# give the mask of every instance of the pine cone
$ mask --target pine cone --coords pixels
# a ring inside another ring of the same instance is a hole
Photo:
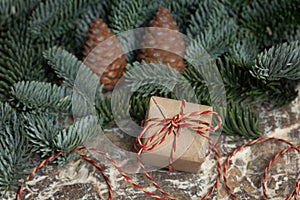
[[[112,90],[125,71],[126,63],[126,59],[123,50],[114,34],[110,31],[106,23],[101,19],[94,19],[90,26],[88,35],[84,47],[84,62],[93,72],[99,76],[100,83],[104,85],[103,89],[106,91]]]
[[[158,11],[156,15],[153,20],[149,23],[149,27],[153,27],[168,28],[166,29],[153,29],[149,28],[146,32],[143,41],[142,46],[143,48],[138,56],[138,60],[143,60],[149,63],[151,62],[156,63],[160,61],[165,64],[169,63],[171,67],[181,72],[184,68],[184,61],[183,59],[185,50],[185,46],[183,38],[181,33],[180,33],[175,21],[170,13],[167,8],[158,8]]]

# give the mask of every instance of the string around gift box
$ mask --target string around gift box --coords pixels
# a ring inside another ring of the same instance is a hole
[[[209,110],[201,111],[197,111],[189,113],[183,113],[186,106],[186,101],[182,99],[181,109],[180,113],[171,118],[149,118],[144,120],[142,124],[148,123],[146,127],[141,131],[137,138],[137,143],[139,150],[137,150],[138,154],[139,155],[145,151],[150,151],[155,149],[159,145],[165,142],[167,137],[173,133],[175,135],[171,152],[169,163],[169,170],[174,171],[172,164],[174,161],[174,154],[176,150],[178,137],[180,136],[183,128],[189,128],[199,134],[203,136],[208,132],[214,131],[220,128],[222,123],[221,116],[217,113]],[[218,121],[217,126],[212,126],[211,124],[199,119],[204,115],[213,115],[217,117]],[[142,141],[142,136],[150,130],[155,127],[162,127],[160,130],[156,132],[145,142]],[[211,140],[210,137],[205,137],[206,139]],[[210,145],[211,147],[214,145]],[[194,118],[197,117],[197,119]]]
[[[211,138],[205,133],[208,131],[213,131],[219,128],[222,122],[220,115],[212,111],[207,111],[187,113],[183,113],[183,106],[182,108],[182,112],[172,118],[165,119],[151,118],[145,120],[154,122],[142,131],[140,135],[144,134],[144,130],[152,128],[155,125],[166,125],[166,128],[158,134],[165,133],[156,143],[158,143],[153,147],[154,143],[151,147],[144,146],[143,150],[137,153],[137,157],[141,167],[147,178],[167,199],[176,199],[162,189],[148,173],[139,156],[140,153],[145,150],[150,150],[154,148],[159,144],[165,141],[166,137],[170,135],[175,129],[179,129],[187,126],[194,129],[199,134],[208,140],[211,148],[215,153],[215,158],[217,162],[217,167],[218,175],[212,188],[202,197],[200,199],[204,199],[210,196],[218,186],[223,172],[223,177],[225,188],[233,199],[237,199],[237,197],[229,186],[226,175],[230,165],[230,161],[234,155],[245,148],[245,147],[267,141],[277,141],[285,143],[289,145],[289,147],[281,151],[274,156],[264,170],[264,174],[262,182],[263,195],[265,199],[269,198],[266,191],[266,186],[267,174],[271,167],[278,157],[282,156],[285,153],[294,149],[299,153],[300,151],[300,146],[296,146],[286,140],[278,138],[260,138],[251,141],[235,149],[227,158],[225,162],[223,171],[218,151],[213,143]],[[81,157],[96,167],[100,172],[104,178],[108,189],[108,200],[113,198],[113,192],[108,175],[107,175],[102,167],[94,160],[84,153],[80,152],[80,150],[86,150],[93,151],[102,156],[110,162],[129,183],[154,199],[162,200],[166,198],[157,195],[149,191],[138,184],[127,174],[124,171],[112,158],[105,153],[95,148],[82,146],[78,146],[66,151],[59,152],[47,158],[37,165],[28,176],[24,180],[17,193],[17,200],[21,200],[21,194],[27,181],[30,180],[33,175],[50,161],[65,153],[76,152]],[[205,122],[204,122],[190,118],[192,116],[204,115],[205,114],[212,114],[216,116],[219,121],[216,127],[211,126]],[[287,196],[286,200],[293,198],[297,200],[298,194],[300,190],[300,179],[297,180],[294,191]],[[149,145],[150,143],[141,144],[141,135],[138,139],[137,143],[141,148],[144,144]],[[176,142],[175,144],[172,153],[176,148]],[[185,101],[183,101],[181,105],[185,105]],[[193,123],[201,123],[197,126]],[[170,166],[173,160],[170,158]],[[154,136],[152,140],[154,140]]]
[[[217,178],[213,186],[201,199],[204,199],[211,195],[215,190],[217,188],[221,178],[222,170],[219,153],[212,141],[212,140],[207,134],[208,132],[217,130],[221,127],[222,123],[221,116],[217,113],[209,110],[201,111],[197,111],[189,113],[184,113],[186,105],[186,101],[182,100],[181,106],[180,113],[171,118],[149,118],[144,120],[142,124],[148,123],[146,127],[141,131],[137,138],[137,146],[136,150],[139,155],[146,151],[150,151],[155,149],[159,145],[165,142],[167,137],[174,133],[174,139],[169,160],[169,166],[168,164],[169,171],[173,172],[174,170],[172,164],[174,161],[174,155],[176,151],[177,143],[177,139],[181,134],[183,128],[189,128],[199,134],[203,137],[208,140],[210,147],[215,153],[215,158],[217,162],[217,169],[218,173]],[[204,121],[199,118],[204,115],[212,115],[217,117],[218,122],[216,126],[212,126],[211,124]],[[150,130],[155,127],[159,127],[162,126],[160,130],[156,132],[145,142],[141,141],[144,134]],[[170,199],[176,199],[170,195],[171,194],[166,193],[154,182],[152,178],[148,178],[151,183],[161,192]],[[147,174],[147,171],[143,165],[141,165],[145,174]],[[143,163],[140,161],[141,164]]]

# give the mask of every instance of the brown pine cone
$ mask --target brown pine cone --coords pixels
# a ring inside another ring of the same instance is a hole
[[[185,49],[185,44],[181,33],[180,33],[175,21],[170,13],[167,8],[158,8],[158,11],[156,15],[153,20],[149,23],[149,27],[155,27],[166,28],[164,29],[153,29],[149,28],[146,32],[143,41],[142,46],[143,48],[138,56],[138,60],[143,60],[149,63],[151,62],[156,63],[160,61],[165,64],[169,63],[171,67],[178,71],[182,71],[184,68],[184,58],[183,60]]]
[[[106,91],[112,90],[125,71],[126,63],[126,59],[123,50],[114,34],[110,30],[105,22],[101,19],[94,19],[90,26],[89,31],[84,47],[84,62],[93,72],[99,76],[100,83],[104,85],[103,89]]]

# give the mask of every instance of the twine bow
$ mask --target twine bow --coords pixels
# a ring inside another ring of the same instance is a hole
[[[186,101],[182,100],[180,113],[171,118],[150,118],[143,121],[148,124],[140,133],[137,138],[137,143],[139,147],[138,155],[145,151],[150,151],[154,149],[159,145],[166,141],[167,137],[173,133],[175,135],[172,148],[168,166],[170,171],[174,171],[172,164],[174,161],[174,155],[176,151],[178,137],[180,136],[183,128],[187,127],[191,129],[197,133],[209,138],[207,135],[207,132],[214,131],[220,128],[222,123],[221,116],[217,113],[210,110],[201,111],[197,111],[189,113],[184,113],[186,105]],[[211,115],[211,114],[216,116],[218,119],[218,125],[214,126],[200,119],[201,116],[206,115]],[[154,133],[147,141],[143,143],[142,140],[143,135],[150,130],[155,127],[159,127],[162,126],[160,130]]]

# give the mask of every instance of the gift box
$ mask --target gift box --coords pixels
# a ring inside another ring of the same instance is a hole
[[[172,166],[175,171],[183,171],[197,173],[207,154],[209,146],[208,140],[199,134],[193,129],[189,127],[184,127],[178,136],[178,129],[176,128],[166,137],[164,141],[159,144],[152,149],[142,152],[141,157],[144,164],[157,167],[158,168],[163,168],[169,165],[171,152],[173,151],[173,161]],[[157,118],[161,119],[172,118],[181,113],[186,114],[198,111],[212,111],[212,108],[208,106],[191,103],[186,103],[183,108],[182,101],[158,97],[151,97],[147,115],[147,119],[152,119]],[[162,138],[164,135],[156,135],[152,141],[151,138],[154,134],[159,132],[165,125],[152,124],[154,123],[150,121],[145,124],[146,131],[144,132],[142,140],[143,144],[149,142],[149,144],[154,143]],[[212,114],[206,114],[204,115],[196,115],[191,117],[192,119],[201,120],[209,124],[211,123],[212,118]],[[176,148],[174,152],[174,141],[176,138]],[[152,123],[151,128],[147,127]],[[197,124],[193,123],[196,127]]]

